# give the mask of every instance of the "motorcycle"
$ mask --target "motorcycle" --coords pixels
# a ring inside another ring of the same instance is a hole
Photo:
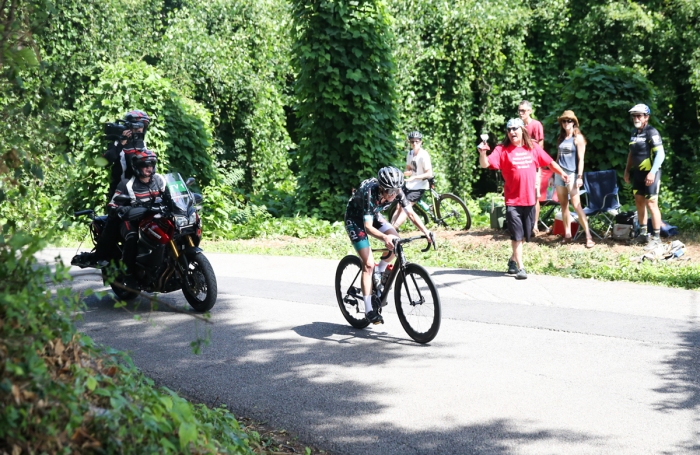
[[[162,198],[158,198],[150,204],[130,207],[127,218],[131,221],[139,220],[137,253],[133,278],[128,286],[124,284],[124,274],[116,267],[93,266],[102,270],[103,282],[109,285],[120,300],[132,300],[138,296],[138,291],[165,293],[181,290],[191,307],[198,312],[209,311],[217,300],[217,282],[212,266],[199,247],[202,233],[201,220],[198,213],[202,196],[189,190],[188,186],[195,182],[192,177],[185,182],[177,172],[163,175],[166,181],[166,189]],[[90,232],[95,246],[108,221],[108,216],[95,216],[94,210],[75,211],[75,216],[87,215],[91,219]],[[120,241],[114,251],[111,264],[119,264],[123,246]],[[130,197],[121,195],[116,198],[127,198],[122,202],[131,203]],[[134,284],[134,280],[139,288],[134,290]],[[113,223],[119,220],[109,220]]]

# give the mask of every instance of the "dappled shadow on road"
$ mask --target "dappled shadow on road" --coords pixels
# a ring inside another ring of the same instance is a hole
[[[512,278],[505,274],[505,272],[478,270],[456,269],[447,269],[445,270],[438,270],[431,273],[431,275],[441,276],[442,275],[453,275],[470,276],[484,278],[499,277]]]
[[[662,369],[658,374],[665,384],[661,387],[655,388],[654,391],[662,395],[664,399],[654,404],[655,409],[664,413],[682,410],[688,410],[693,411],[693,425],[687,440],[679,445],[680,450],[695,453],[700,452],[700,329],[697,324],[690,324],[691,329],[678,333],[680,340],[680,346],[674,346],[676,352],[666,360],[662,361]]]
[[[679,343],[673,346],[674,353],[661,363],[661,369],[658,374],[664,383],[664,385],[653,390],[663,396],[663,399],[655,404],[655,410],[665,413],[681,410],[693,411],[693,424],[687,439],[678,446],[680,450],[696,453],[700,452],[700,326],[698,318],[698,308],[697,295],[693,295],[693,310],[688,320],[686,329],[678,333]]]
[[[447,356],[438,350],[389,335],[378,325],[364,331],[331,322],[294,323],[293,307],[282,314],[270,314],[264,299],[257,299],[257,306],[245,305],[237,298],[223,296],[214,308],[211,344],[200,356],[192,356],[189,344],[197,334],[197,322],[178,314],[155,312],[156,326],[136,323],[113,306],[111,296],[86,298],[87,312],[82,330],[115,348],[131,351],[134,362],[159,384],[175,388],[182,394],[212,406],[225,405],[239,415],[244,415],[296,433],[303,440],[340,453],[373,454],[423,454],[444,453],[508,455],[522,452],[524,445],[546,449],[580,443],[593,449],[602,441],[596,436],[542,427],[535,417],[530,421],[499,418],[480,421],[468,418],[471,410],[448,407],[428,414],[413,397],[434,395],[440,381],[427,367],[426,359]],[[409,375],[413,380],[397,392],[395,384],[376,381],[374,371],[390,368],[394,375]],[[451,400],[480,394],[465,380],[464,388],[454,391]],[[138,313],[148,312],[143,301],[130,309]],[[249,311],[258,311],[266,315],[264,324],[254,317]],[[364,380],[351,379],[358,370]],[[403,413],[396,418],[397,408]]]

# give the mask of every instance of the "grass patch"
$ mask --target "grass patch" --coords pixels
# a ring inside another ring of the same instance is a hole
[[[695,260],[651,263],[647,262],[640,263],[636,260],[643,253],[640,248],[624,247],[610,243],[599,243],[595,248],[588,250],[581,245],[561,246],[555,243],[555,237],[524,244],[525,268],[531,273],[585,279],[591,278],[608,281],[625,281],[691,289],[700,289],[700,268]],[[424,245],[419,242],[414,243],[406,249],[408,259],[424,266],[478,270],[505,271],[507,261],[511,253],[510,242],[506,236],[489,229],[481,229],[459,236],[438,232],[438,250],[425,253],[419,251]],[[345,236],[300,239],[279,236],[261,239],[208,241],[203,242],[202,246],[206,251],[237,254],[255,254],[289,256],[305,256],[332,259],[339,259],[355,252]],[[373,241],[373,247],[379,247],[379,243]],[[685,242],[692,239],[681,239]]]

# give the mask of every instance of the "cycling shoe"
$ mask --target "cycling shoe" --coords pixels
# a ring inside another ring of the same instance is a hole
[[[382,317],[377,311],[374,310],[367,313],[366,314],[366,318],[373,324],[383,324],[384,322],[383,318]]]

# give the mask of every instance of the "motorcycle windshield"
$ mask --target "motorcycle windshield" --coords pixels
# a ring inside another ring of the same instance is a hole
[[[172,209],[174,214],[188,215],[188,210],[193,204],[193,199],[184,181],[179,173],[171,173],[165,175],[166,185],[166,190],[172,203]]]

